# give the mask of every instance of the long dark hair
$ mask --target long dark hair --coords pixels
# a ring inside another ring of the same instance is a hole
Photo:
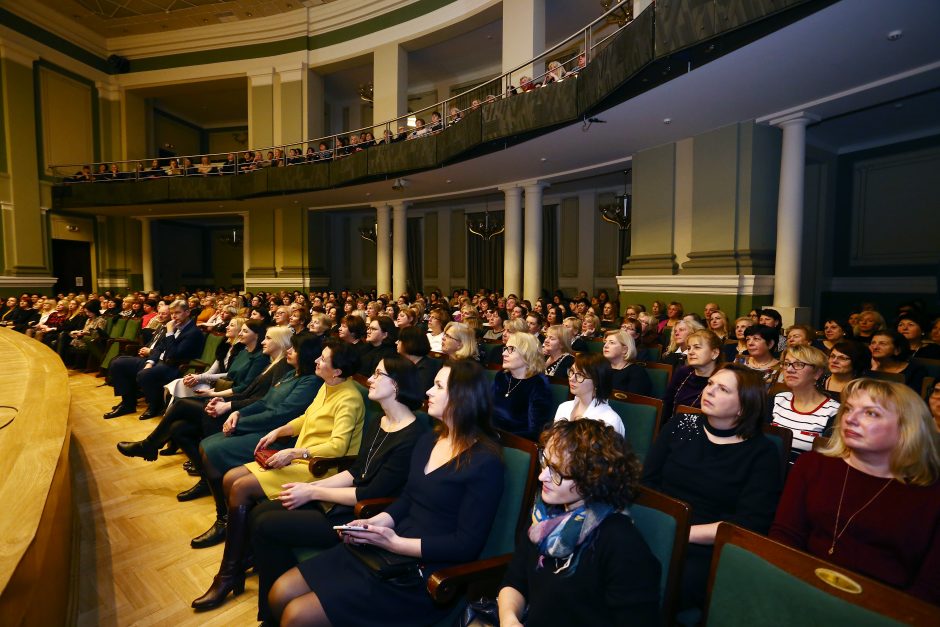
[[[265,337],[269,325],[265,320],[249,319],[243,324],[246,326],[257,336],[257,340],[254,352],[262,351],[262,342]]]
[[[303,376],[310,375],[315,373],[315,362],[321,351],[320,344],[308,336],[302,335],[292,335],[290,339],[293,348],[297,354],[297,376]]]
[[[449,360],[444,366],[451,368],[447,383],[448,401],[444,413],[450,420],[454,430],[453,437],[458,467],[462,458],[469,458],[470,449],[477,443],[495,452],[499,452],[498,437],[492,423],[493,400],[492,393],[492,386],[482,366],[474,360]],[[439,439],[449,435],[448,426],[441,420],[436,427]]]

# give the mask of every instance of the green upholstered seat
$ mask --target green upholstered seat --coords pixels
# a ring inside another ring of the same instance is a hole
[[[646,367],[646,371],[651,379],[652,385],[650,395],[656,398],[660,399],[664,398],[670,375],[669,370]]]
[[[600,354],[603,350],[603,341],[599,340],[585,340],[586,348],[586,352],[591,353],[595,353]]]
[[[202,352],[199,358],[190,362],[190,367],[186,369],[188,373],[209,369],[215,360],[216,351],[218,347],[226,338],[222,335],[211,333],[206,335]]]
[[[620,417],[624,425],[627,440],[635,453],[642,462],[644,460],[656,434],[657,420],[657,409],[652,406],[621,401],[611,398],[608,403]]]
[[[552,417],[560,404],[569,400],[570,390],[567,384],[563,385],[555,383],[551,383],[549,387],[551,392],[553,405],[552,410]]]

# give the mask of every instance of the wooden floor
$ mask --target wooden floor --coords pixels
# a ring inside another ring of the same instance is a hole
[[[117,441],[142,439],[157,425],[157,419],[139,421],[136,413],[107,421],[101,417],[116,401],[109,386],[99,387],[103,379],[70,371],[72,431],[71,456],[75,503],[80,523],[80,554],[78,626],[183,625],[256,626],[257,576],[249,576],[244,593],[212,611],[197,614],[189,605],[208,588],[219,566],[223,546],[197,550],[190,548],[189,539],[206,530],[215,518],[210,497],[179,504],[174,495],[196,482],[181,469],[184,456],[161,457],[155,462],[125,458],[114,448]]]

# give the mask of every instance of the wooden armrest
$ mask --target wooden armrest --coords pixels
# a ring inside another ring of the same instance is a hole
[[[354,514],[357,519],[365,519],[370,518],[384,511],[395,499],[389,498],[374,498],[372,499],[365,499],[357,502],[354,510]]]
[[[471,582],[480,584],[486,581],[497,581],[501,580],[513,556],[511,553],[491,558],[454,566],[434,572],[430,577],[427,584],[428,591],[435,603],[444,605],[452,603],[460,590]],[[495,589],[490,594],[495,599]]]
[[[336,468],[338,472],[342,472],[350,468],[357,458],[356,456],[344,456],[342,457],[314,457],[310,459],[308,466],[311,473],[314,477],[321,477],[327,473],[331,468]]]

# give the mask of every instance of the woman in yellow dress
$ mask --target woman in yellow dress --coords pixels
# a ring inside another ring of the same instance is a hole
[[[268,433],[257,443],[256,452],[276,447],[280,438],[297,438],[292,446],[281,449],[268,458],[264,468],[255,461],[229,470],[223,478],[223,489],[228,505],[228,518],[223,556],[219,572],[206,594],[193,602],[193,607],[203,610],[218,604],[204,601],[224,597],[231,591],[237,595],[244,591],[244,570],[243,557],[248,535],[247,522],[250,511],[261,498],[275,499],[282,492],[284,484],[311,481],[313,477],[307,467],[311,457],[339,457],[357,454],[360,446],[365,412],[362,397],[351,378],[358,368],[358,354],[352,345],[331,338],[324,346],[322,354],[316,361],[316,373],[324,382],[312,403],[303,415]],[[335,474],[335,468],[320,479]]]

